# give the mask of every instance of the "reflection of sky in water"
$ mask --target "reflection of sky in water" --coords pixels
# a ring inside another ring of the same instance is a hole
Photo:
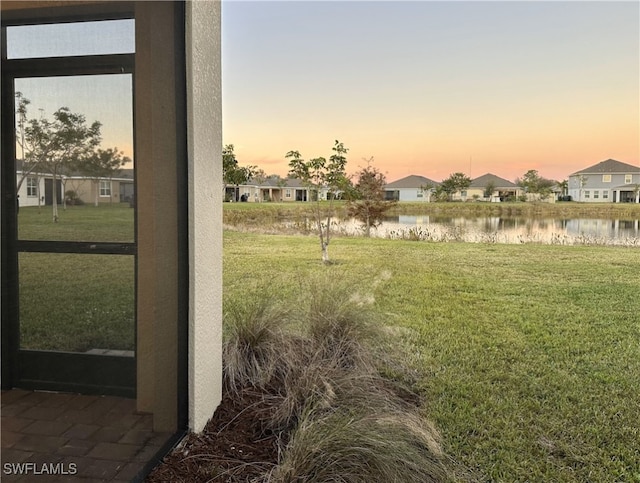
[[[576,219],[558,219],[548,218],[538,219],[491,217],[468,218],[462,217],[431,216],[427,215],[417,216],[403,215],[394,217],[387,217],[384,223],[373,232],[375,236],[385,237],[407,233],[412,229],[422,230],[430,239],[445,239],[455,231],[457,237],[465,241],[492,241],[504,243],[539,242],[543,243],[560,242],[570,243],[578,239],[587,239],[604,243],[623,243],[627,240],[640,238],[640,220]],[[361,224],[352,220],[340,223],[345,232],[354,233],[360,230]]]

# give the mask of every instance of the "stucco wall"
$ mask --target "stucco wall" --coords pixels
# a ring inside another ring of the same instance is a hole
[[[222,372],[221,341],[222,342],[222,204],[220,193],[222,182],[222,156],[220,9],[220,2],[188,1],[186,7],[187,114],[189,169],[188,174],[189,196],[189,268],[190,272],[189,329],[189,429],[198,432],[202,430],[221,400]]]
[[[427,202],[429,201],[429,196],[428,191],[421,190],[420,188],[401,188],[394,191],[399,191],[399,201]],[[417,193],[421,193],[422,195],[420,198]]]

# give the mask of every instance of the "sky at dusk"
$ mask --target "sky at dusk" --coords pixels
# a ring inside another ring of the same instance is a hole
[[[117,148],[127,156],[133,159],[133,74],[111,74],[107,75],[30,77],[15,79],[14,89],[30,101],[27,107],[27,119],[45,118],[53,122],[53,114],[63,106],[72,112],[85,116],[87,126],[96,121],[101,122],[102,148]],[[135,27],[133,19],[94,22],[30,25],[7,28],[7,55],[9,59],[124,53],[133,53],[135,49]],[[17,156],[22,157],[21,149],[17,146]]]
[[[228,0],[222,4],[223,143],[234,145],[240,165],[256,165],[270,174],[287,175],[286,152],[298,149],[305,159],[329,155],[335,139],[348,146],[348,172],[354,172],[371,156],[390,182],[413,173],[439,181],[460,170],[473,178],[490,172],[511,181],[533,168],[542,176],[559,180],[580,169],[609,158],[635,165],[640,165],[640,2],[519,2],[447,1],[399,2],[331,1],[251,2]]]

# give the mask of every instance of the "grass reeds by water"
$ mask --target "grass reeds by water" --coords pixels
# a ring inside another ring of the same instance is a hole
[[[479,202],[443,202],[419,203],[404,202],[395,204],[388,215],[443,215],[476,217],[477,216],[513,216],[538,217],[595,218],[631,220],[640,218],[640,204],[626,203],[593,203],[559,202],[554,203],[534,202],[493,203]],[[311,215],[311,208],[309,203],[224,203],[224,223],[230,226],[260,227],[267,228],[285,221],[302,222]],[[346,217],[346,208],[344,202],[337,202],[334,206],[337,217]]]
[[[484,481],[640,481],[640,401],[637,389],[640,385],[640,304],[637,268],[640,264],[640,250],[612,247],[465,244],[415,244],[381,239],[341,238],[333,244],[334,265],[322,266],[313,237],[256,235],[249,233],[225,232],[225,294],[229,297],[247,297],[268,285],[287,306],[295,307],[300,280],[319,275],[345,283],[380,314],[386,327],[401,337],[379,341],[378,351],[398,349],[404,356],[398,378],[404,378],[420,391],[427,403],[421,414],[433,422],[442,434],[443,451],[465,467],[470,479]]]

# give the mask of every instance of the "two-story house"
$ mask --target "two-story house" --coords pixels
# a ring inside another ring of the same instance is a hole
[[[611,159],[607,159],[570,175],[568,181],[569,194],[574,201],[589,202],[639,202],[640,186],[640,167]]]

